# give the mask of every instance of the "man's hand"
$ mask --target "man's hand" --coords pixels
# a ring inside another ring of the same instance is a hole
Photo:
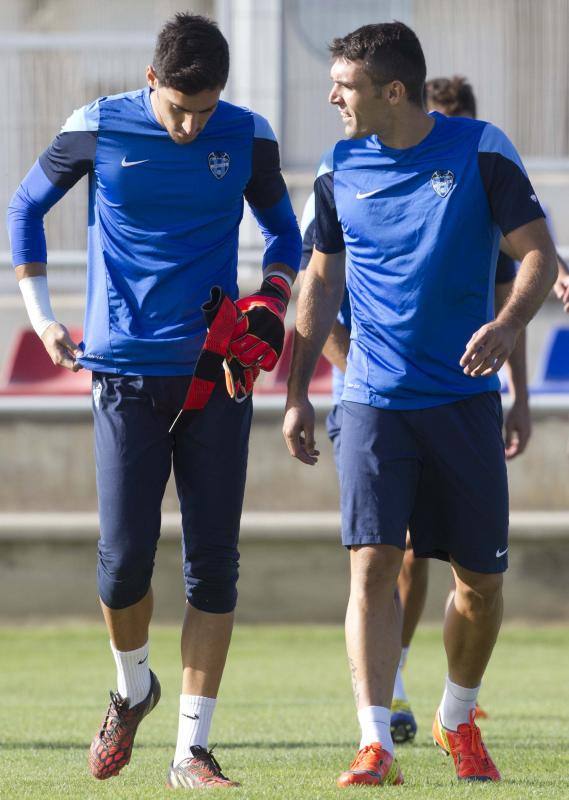
[[[508,460],[512,459],[524,452],[526,448],[531,435],[531,420],[528,401],[525,397],[523,400],[515,400],[512,406],[506,416],[505,425],[505,453]]]
[[[226,387],[230,397],[239,403],[244,401],[253,391],[254,384],[260,373],[260,367],[243,367],[238,360],[229,356],[223,363],[225,374]]]
[[[58,322],[54,322],[46,328],[41,337],[44,346],[53,363],[75,372],[79,371],[83,367],[75,360],[83,355],[78,345],[72,340],[66,327]]]
[[[319,451],[315,449],[315,441],[314,437],[315,419],[314,408],[307,398],[301,401],[288,401],[283,424],[283,435],[289,451],[291,455],[308,465],[314,465],[318,462]]]
[[[566,313],[569,313],[569,275],[564,274],[560,271],[557,279],[554,285],[553,290],[556,296],[561,302]]]
[[[283,350],[285,334],[284,320],[291,293],[290,285],[283,276],[271,273],[265,278],[258,292],[236,301],[237,309],[242,312],[237,322],[229,347],[229,353],[245,367],[258,367],[265,371],[271,371],[275,366]]]
[[[482,326],[479,330],[475,332],[467,344],[465,352],[460,360],[460,364],[463,368],[464,374],[474,377],[487,376],[497,373],[501,368],[513,350],[517,339],[523,327],[512,322],[500,322],[496,320]]]

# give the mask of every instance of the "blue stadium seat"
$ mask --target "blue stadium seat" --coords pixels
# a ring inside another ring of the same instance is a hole
[[[543,358],[536,383],[530,387],[532,392],[547,393],[569,393],[569,327],[557,327],[552,330],[543,354]]]

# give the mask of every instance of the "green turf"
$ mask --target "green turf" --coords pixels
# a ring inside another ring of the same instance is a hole
[[[334,777],[353,757],[357,733],[340,628],[328,627],[239,627],[235,634],[212,735],[225,773],[244,784],[231,794],[238,800],[248,798],[321,800],[382,792],[391,797],[448,799],[452,798],[569,798],[569,630],[554,628],[539,630],[515,628],[504,629],[482,692],[482,702],[492,715],[483,725],[486,741],[505,778],[501,785],[458,785],[454,779],[451,762],[433,748],[429,734],[431,719],[442,689],[444,669],[440,630],[420,630],[413,646],[407,671],[408,688],[420,727],[416,743],[398,749],[407,785],[382,789],[336,790]],[[79,626],[59,628],[0,628],[0,798],[112,798],[116,800],[173,797],[164,787],[165,770],[172,755],[176,731],[178,690],[178,633],[173,627],[153,629],[151,661],[163,684],[162,702],[140,728],[131,764],[119,777],[97,784],[85,768],[88,743],[102,717],[114,678],[106,634],[101,627]]]

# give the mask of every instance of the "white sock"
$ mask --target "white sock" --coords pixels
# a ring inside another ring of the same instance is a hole
[[[190,748],[197,745],[207,749],[209,732],[216,703],[216,699],[207,697],[184,694],[180,694],[180,702],[179,723],[177,744],[174,759],[174,766],[178,765],[182,760],[192,756]]]
[[[465,723],[469,723],[469,714],[471,710],[475,708],[476,702],[480,687],[470,688],[462,687],[452,682],[447,675],[443,696],[440,707],[440,711],[441,721],[444,727],[455,732],[459,725]]]
[[[140,648],[130,651],[118,651],[111,641],[111,648],[117,668],[117,691],[124,698],[128,699],[130,708],[143,701],[147,696],[150,690],[151,680],[149,666],[149,646],[148,642]]]
[[[383,748],[393,755],[394,747],[392,740],[390,727],[391,713],[390,709],[378,706],[368,706],[359,710],[357,714],[361,729],[361,734],[360,749],[369,745],[374,742],[380,742]]]
[[[404,686],[403,679],[403,671],[408,655],[409,647],[402,648],[400,660],[396,675],[393,696],[393,700],[398,700],[407,701],[407,697]]]

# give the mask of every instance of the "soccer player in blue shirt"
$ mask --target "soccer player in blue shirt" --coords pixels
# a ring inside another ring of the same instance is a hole
[[[542,211],[516,151],[503,133],[489,123],[425,113],[422,102],[426,65],[418,37],[401,22],[365,26],[332,43],[331,102],[338,107],[347,135],[325,159],[315,183],[315,247],[299,300],[284,433],[290,453],[306,464],[315,465],[314,413],[307,394],[309,379],[341,305],[345,281],[350,295],[352,329],[344,392],[340,465],[343,543],[350,549],[351,589],[346,620],[347,648],[362,734],[358,753],[351,767],[339,776],[338,785],[402,783],[403,777],[394,756],[390,728],[390,705],[401,648],[401,621],[395,590],[409,528],[416,554],[450,560],[457,589],[445,617],[444,636],[449,673],[433,730],[436,742],[453,757],[459,779],[499,781],[500,776],[483,743],[473,715],[480,684],[498,634],[502,612],[502,574],[507,566],[508,501],[498,371],[514,349],[517,338],[548,294],[556,276],[555,252]],[[521,264],[510,297],[494,320],[493,295],[496,263],[501,234]]]
[[[115,775],[129,762],[137,726],[159,701],[161,686],[149,666],[148,636],[153,604],[151,579],[160,527],[161,500],[173,464],[182,515],[184,575],[187,601],[181,645],[183,671],[177,746],[167,779],[172,788],[211,788],[236,785],[225,777],[208,748],[208,735],[229,645],[237,595],[238,539],[252,410],[249,381],[235,403],[212,366],[232,346],[253,373],[270,344],[264,341],[268,314],[284,338],[283,318],[300,257],[300,235],[280,170],[278,146],[268,122],[256,113],[219,100],[230,69],[228,44],[214,22],[200,16],[178,13],[160,32],[145,89],[100,99],[74,112],[22,182],[10,203],[9,220],[13,260],[30,319],[53,361],[66,369],[92,369],[97,481],[101,528],[98,568],[99,595],[117,669],[118,688],[89,752],[91,774],[101,780]],[[84,174],[89,177],[88,264],[84,342],[75,344],[53,314],[48,294],[43,216]],[[209,292],[216,285],[226,294],[214,293],[229,321],[236,308],[238,231],[246,198],[266,239],[261,291],[239,301],[241,338],[237,341],[224,316],[224,344],[214,340],[204,359],[205,375],[191,379],[207,333],[202,308],[214,315]],[[210,388],[209,401],[169,432],[187,396]],[[246,351],[253,342],[256,355],[251,359]]]

